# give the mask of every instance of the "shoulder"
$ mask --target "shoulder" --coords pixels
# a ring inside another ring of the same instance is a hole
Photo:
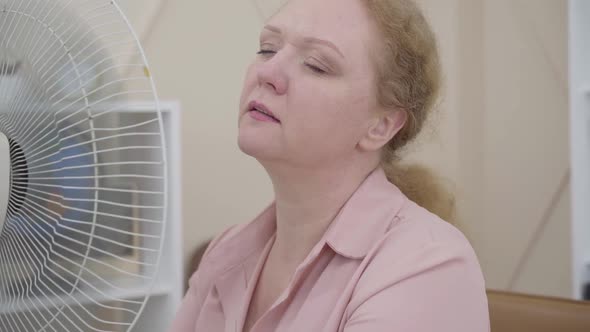
[[[489,331],[489,318],[485,284],[476,256],[468,241],[459,230],[411,202],[407,203],[398,214],[389,229],[362,262],[362,273],[357,281],[343,319],[349,331],[382,331],[389,330],[412,331],[432,331],[437,329],[447,331]]]
[[[404,252],[412,253],[421,251],[429,247],[437,247],[463,249],[465,254],[470,253],[475,255],[471,245],[462,232],[454,226],[413,202],[408,200],[396,216],[395,220],[387,233],[384,237],[383,249],[386,251],[405,249]]]
[[[400,211],[389,229],[365,259],[365,269],[357,284],[356,295],[357,304],[361,303],[371,296],[378,293],[382,290],[394,287],[403,289],[424,290],[434,287],[458,289],[470,294],[477,294],[477,298],[485,298],[485,282],[475,252],[467,239],[458,229],[412,202],[408,201]]]

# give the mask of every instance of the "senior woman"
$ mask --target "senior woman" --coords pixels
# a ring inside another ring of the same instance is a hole
[[[450,203],[429,173],[399,166],[399,151],[419,133],[438,95],[440,74],[436,42],[431,29],[416,4],[410,0],[291,0],[265,24],[260,36],[260,49],[246,74],[240,103],[238,145],[243,152],[257,159],[267,172],[273,184],[275,201],[250,223],[231,227],[212,241],[204,255],[199,268],[190,280],[190,286],[170,332],[264,331],[425,332],[477,332],[490,331],[484,280],[475,253],[465,237],[443,218],[450,217]]]

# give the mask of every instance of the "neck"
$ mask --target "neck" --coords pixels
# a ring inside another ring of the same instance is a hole
[[[272,250],[274,256],[290,265],[296,266],[302,262],[314,246],[321,238],[332,221],[349,198],[372,171],[378,166],[374,164],[361,166],[306,169],[299,169],[265,166],[273,184],[276,202],[277,228],[277,235]]]

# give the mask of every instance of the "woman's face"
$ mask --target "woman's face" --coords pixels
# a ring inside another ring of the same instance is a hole
[[[375,71],[368,51],[376,45],[373,39],[376,34],[361,0],[291,0],[273,17],[267,22],[260,35],[260,52],[247,70],[240,103],[238,143],[242,151],[262,161],[281,162],[285,161],[298,166],[310,167],[345,161],[359,151],[358,142],[366,133],[376,113],[376,96]]]

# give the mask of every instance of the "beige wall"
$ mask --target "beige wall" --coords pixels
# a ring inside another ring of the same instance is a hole
[[[484,75],[483,86],[485,111],[483,115],[484,137],[484,211],[487,218],[482,233],[486,236],[481,256],[489,281],[498,286],[505,286],[536,226],[542,218],[569,167],[568,135],[567,48],[567,2],[559,0],[529,0],[525,1],[491,0],[483,4]],[[569,251],[569,195],[561,195],[549,217],[549,224],[539,243],[531,252],[531,259],[526,262],[525,271],[515,285],[518,290],[533,290],[537,287],[552,295],[571,295]]]
[[[566,0],[420,0],[439,37],[447,82],[441,112],[433,121],[435,130],[429,130],[411,150],[408,158],[427,163],[454,182],[460,205],[461,227],[472,242],[480,258],[489,287],[507,289],[517,264],[568,168],[567,127],[567,107]],[[272,191],[263,171],[254,161],[240,154],[235,143],[237,103],[244,69],[256,50],[257,35],[265,15],[270,14],[281,0],[235,1],[230,2],[207,0],[125,0],[123,4],[140,33],[162,98],[181,100],[183,108],[183,181],[185,229],[185,256],[187,260],[197,245],[231,224],[248,221],[272,198]],[[559,195],[546,228],[530,251],[519,277],[512,282],[514,290],[565,296],[571,293],[569,253],[569,195]]]

